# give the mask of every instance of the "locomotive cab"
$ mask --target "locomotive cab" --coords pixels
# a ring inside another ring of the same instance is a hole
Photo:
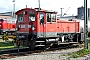
[[[17,28],[16,28],[18,36],[23,38],[21,38],[22,40],[25,36],[26,39],[25,35],[32,35],[30,37],[34,34],[35,35],[36,35],[35,31],[36,33],[36,22],[37,22],[36,18],[37,18],[36,14],[37,14],[35,10],[34,9],[30,9],[26,8],[28,9],[23,9],[19,11],[15,14],[17,14],[17,24],[16,22],[17,27],[16,25]],[[28,36],[26,37],[30,38]],[[19,37],[19,39],[20,39],[20,38]]]

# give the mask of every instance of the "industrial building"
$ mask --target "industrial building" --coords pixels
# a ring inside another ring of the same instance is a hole
[[[0,13],[0,19],[4,19],[2,18],[8,19],[12,19],[13,17],[13,13],[11,12],[3,12],[5,13]],[[16,14],[15,17],[16,19]]]
[[[4,13],[0,13],[0,19],[7,18],[5,19],[9,18],[12,18],[12,12],[6,12]]]
[[[77,8],[77,12],[78,18],[83,20],[84,18],[84,7],[82,6]],[[90,8],[89,7],[87,12],[88,14],[88,20],[90,20]]]

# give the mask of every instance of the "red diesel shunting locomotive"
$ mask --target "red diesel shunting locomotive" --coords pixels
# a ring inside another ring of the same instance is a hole
[[[0,19],[0,33],[11,32],[15,32],[16,24],[16,19]]]
[[[53,44],[51,43],[56,44],[60,44],[65,43],[63,44],[70,43],[76,43],[81,42],[81,38],[82,34],[80,32],[80,22],[76,22],[78,21],[72,19],[67,21],[63,20],[58,20],[57,17],[57,12],[53,11],[50,11],[41,9],[39,10],[38,8],[34,9],[30,8],[26,8],[22,9],[16,12],[17,18],[16,29],[17,27],[17,34],[16,32],[17,37],[16,39],[18,40],[21,45],[27,46],[32,50],[36,47],[42,47],[43,45],[43,47]],[[23,44],[20,43],[22,42]]]

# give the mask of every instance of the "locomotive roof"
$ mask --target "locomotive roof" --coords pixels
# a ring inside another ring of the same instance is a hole
[[[24,8],[19,10],[15,13],[17,14],[21,12],[21,11],[30,10],[34,10],[38,12],[42,12],[51,13],[58,13],[55,11],[42,9],[39,10],[38,8],[33,8],[35,9],[31,8]]]
[[[39,10],[39,8],[35,8],[36,11],[41,11],[46,12],[57,13],[56,11],[49,10],[41,9]]]
[[[59,20],[66,20],[67,21],[73,19],[71,20],[76,20],[78,22],[83,21],[83,20],[75,18],[59,18]]]

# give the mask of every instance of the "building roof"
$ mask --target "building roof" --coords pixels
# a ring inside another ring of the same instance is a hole
[[[0,15],[5,16],[12,16],[12,12],[3,12],[5,13],[0,13]]]
[[[0,15],[0,19],[7,18],[12,18],[12,16],[8,16]]]
[[[3,12],[5,13],[0,13],[0,19],[7,18],[5,19],[9,18],[12,18],[12,12]]]

